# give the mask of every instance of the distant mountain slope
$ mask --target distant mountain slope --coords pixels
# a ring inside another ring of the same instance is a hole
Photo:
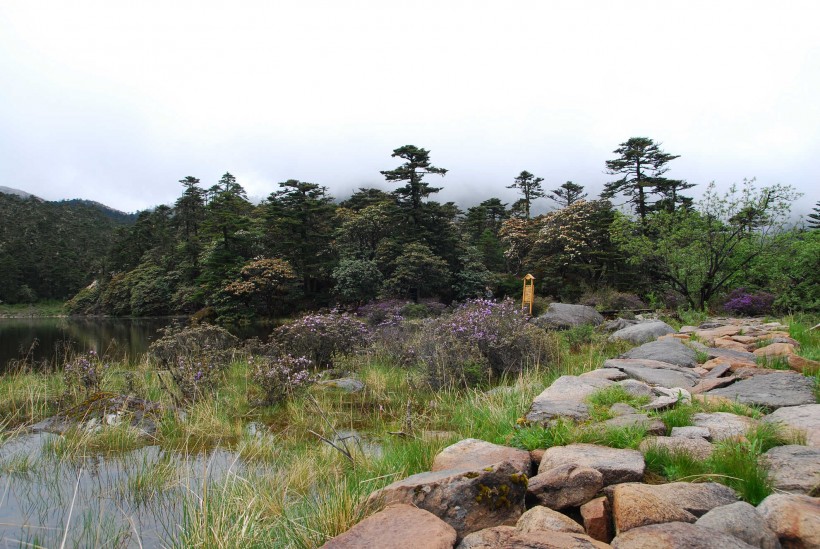
[[[19,189],[12,188],[4,186],[0,186],[0,193],[17,196],[24,199],[32,198],[39,201],[43,202],[43,199],[32,194]]]
[[[132,224],[136,222],[137,217],[137,213],[127,213],[110,207],[95,201],[84,199],[68,199],[57,202],[62,204],[66,204],[70,206],[81,205],[97,209],[107,217],[121,224]]]
[[[123,230],[123,221],[118,221],[97,205],[79,203],[43,201],[35,197],[27,198],[5,192],[0,194],[0,301],[13,303],[32,301],[38,299],[66,299],[99,276],[117,230]]]

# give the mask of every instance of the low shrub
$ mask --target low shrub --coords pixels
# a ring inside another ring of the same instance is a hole
[[[741,287],[732,291],[727,295],[722,307],[727,313],[748,316],[758,316],[770,314],[775,298],[775,296],[767,292],[759,291],[753,292]]]
[[[571,328],[561,333],[567,342],[571,351],[577,351],[584,345],[592,344],[595,341],[597,333],[594,326],[590,324],[582,324]]]
[[[182,328],[178,326],[172,326],[164,329],[162,337],[150,345],[147,355],[157,362],[159,367],[168,371],[183,399],[190,401],[194,401],[217,388],[225,371],[233,359],[239,340],[222,327],[205,324],[197,326]]]
[[[95,351],[92,350],[87,353],[79,356],[64,365],[63,370],[64,381],[69,388],[76,388],[81,389],[87,392],[98,392],[101,386],[103,377],[108,367],[100,358]]]
[[[637,295],[619,291],[607,287],[597,289],[593,291],[588,291],[582,295],[579,301],[581,304],[591,306],[599,310],[612,310],[617,311],[633,309],[641,309],[646,308],[646,305]]]
[[[269,357],[250,357],[248,361],[251,367],[252,379],[261,387],[265,395],[265,403],[270,405],[275,404],[304,390],[315,382],[315,377],[311,376],[310,371],[312,364],[311,360],[305,357],[294,357],[289,354],[275,358]]]
[[[271,343],[279,356],[291,355],[305,357],[311,360],[316,367],[329,368],[333,366],[334,357],[349,355],[367,343],[370,338],[370,332],[365,323],[349,314],[333,311],[327,314],[310,314],[276,329],[271,336]]]

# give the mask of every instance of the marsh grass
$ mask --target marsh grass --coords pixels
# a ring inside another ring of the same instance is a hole
[[[650,402],[650,398],[646,396],[636,396],[629,393],[623,386],[617,385],[610,386],[596,391],[587,398],[591,418],[595,421],[605,421],[613,417],[609,410],[611,406],[617,403],[622,403],[627,404],[637,409]]]
[[[59,435],[55,435],[46,440],[42,448],[43,456],[64,460],[78,461],[91,456],[121,454],[145,446],[147,443],[137,430],[131,427],[126,420],[116,425],[99,425],[95,427],[77,426],[71,428]]]

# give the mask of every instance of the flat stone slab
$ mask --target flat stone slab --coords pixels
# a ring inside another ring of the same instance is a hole
[[[648,437],[640,443],[639,450],[645,453],[651,448],[661,448],[673,453],[685,453],[699,460],[704,460],[710,457],[714,449],[713,445],[703,438],[694,438],[674,437],[658,436],[656,437]]]
[[[612,418],[601,423],[604,428],[615,428],[636,427],[638,426],[645,427],[648,435],[662,435],[666,433],[666,427],[663,421],[657,418],[650,418],[648,415],[639,413],[633,413],[629,414],[623,414]]]
[[[456,531],[449,525],[431,513],[409,505],[399,504],[390,506],[358,523],[346,532],[332,539],[323,545],[321,549],[353,549],[387,547],[399,549],[452,549],[457,539]]]
[[[645,359],[661,361],[683,367],[692,368],[697,365],[697,356],[696,352],[688,347],[680,341],[676,339],[664,339],[643,344],[628,351],[620,357],[625,358]]]
[[[624,340],[636,344],[640,344],[653,341],[659,337],[668,334],[675,333],[674,328],[661,321],[649,321],[647,322],[641,322],[621,329],[616,331],[609,336],[610,341]]]
[[[585,420],[589,418],[589,408],[585,401],[588,396],[601,389],[611,386],[613,382],[605,379],[590,377],[571,376],[567,375],[559,378],[535,398],[525,417],[527,421],[535,423],[545,423],[554,418],[564,417],[576,420]]]
[[[755,419],[726,412],[716,412],[714,413],[697,413],[692,416],[692,422],[694,426],[708,429],[711,441],[719,441],[744,436],[746,432],[758,423]]]
[[[531,474],[532,464],[528,451],[494,444],[477,439],[464,439],[442,450],[434,459],[431,469],[434,472],[449,469],[475,470],[489,467],[502,462],[508,462],[518,471],[528,476]]]
[[[617,549],[741,549],[754,549],[752,546],[729,534],[717,531],[710,528],[684,522],[670,522],[635,528],[617,536],[612,542],[612,548]]]
[[[681,427],[673,427],[671,431],[670,436],[674,438],[687,438],[694,439],[701,438],[707,440],[711,438],[711,434],[708,429],[704,427],[688,426]]]
[[[601,368],[581,374],[579,377],[584,378],[591,377],[613,381],[619,381],[627,379],[629,378],[625,373],[613,368]]]
[[[710,359],[719,358],[724,358],[737,361],[747,362],[752,364],[756,363],[756,358],[753,353],[745,351],[739,351],[728,349],[722,349],[706,346],[699,342],[692,342],[687,345],[693,349],[704,353],[708,355]]]
[[[479,531],[469,535],[458,545],[456,549],[604,549],[610,546],[597,541],[584,534],[552,531],[541,531],[523,532],[511,526],[498,526]]]
[[[806,405],[786,407],[779,408],[762,420],[768,422],[778,423],[788,430],[806,437],[806,445],[820,447],[820,404],[806,404]]]
[[[572,444],[565,446],[556,446],[546,450],[537,472],[542,473],[563,465],[574,465],[598,470],[603,476],[604,485],[626,482],[639,482],[643,480],[645,465],[643,455],[635,450],[611,448],[592,444]]]
[[[608,359],[603,366],[607,368],[616,368],[632,378],[653,385],[657,385],[665,387],[678,387],[693,388],[700,378],[694,372],[666,363],[645,359]]]
[[[791,372],[779,372],[761,376],[755,376],[735,383],[727,387],[713,390],[704,394],[723,396],[746,404],[764,406],[771,408],[778,408],[786,406],[796,406],[816,403],[814,392],[814,381],[800,374]]]
[[[769,472],[774,488],[781,491],[798,494],[813,495],[820,494],[820,448],[797,445],[786,445],[772,448],[763,455],[769,466]]]

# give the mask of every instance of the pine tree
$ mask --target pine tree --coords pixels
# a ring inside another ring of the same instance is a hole
[[[557,203],[562,208],[568,207],[574,203],[587,197],[587,193],[583,192],[584,186],[575,184],[571,181],[568,181],[556,189],[554,189],[546,196],[550,199]]]
[[[521,206],[526,220],[531,218],[531,205],[533,200],[547,196],[542,186],[543,178],[536,177],[531,173],[525,170],[520,173],[515,179],[513,184],[506,188],[511,188],[518,189],[522,196],[521,202]]]
[[[409,210],[411,218],[415,226],[420,226],[424,198],[441,190],[440,188],[431,187],[423,179],[425,175],[430,174],[445,175],[449,170],[432,166],[429,159],[429,151],[412,145],[406,145],[394,150],[391,157],[398,157],[407,160],[404,164],[392,170],[380,171],[387,181],[406,181],[405,185],[395,190],[394,194],[397,198],[400,205]]]
[[[820,229],[820,201],[818,201],[815,208],[813,208],[813,213],[808,214],[807,216],[809,220],[808,223],[808,227],[811,229]]]

